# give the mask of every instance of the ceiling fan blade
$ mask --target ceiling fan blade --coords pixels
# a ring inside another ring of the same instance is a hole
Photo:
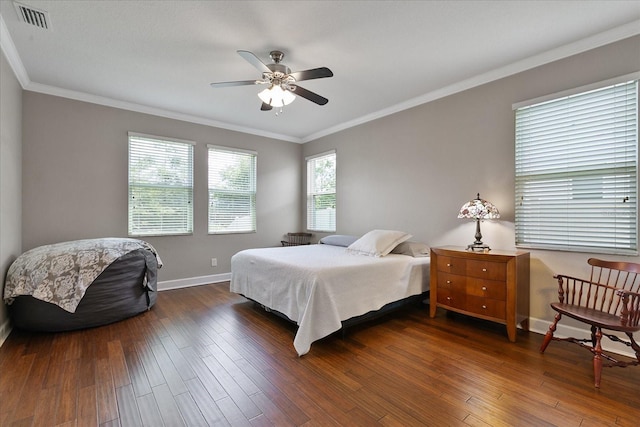
[[[210,83],[210,86],[214,88],[225,87],[241,86],[248,85],[253,85],[261,83],[261,81],[251,80],[246,80],[244,81],[238,81],[222,82]]]
[[[293,77],[297,81],[301,81],[321,78],[332,77],[333,75],[332,71],[326,67],[317,68],[290,73],[289,75]]]
[[[249,51],[242,50],[238,50],[237,53],[256,68],[263,73],[271,73],[271,71],[256,55]]]
[[[268,111],[272,109],[273,107],[270,105],[263,102],[260,109],[262,110],[260,111]]]
[[[302,86],[294,85],[295,89],[292,93],[315,103],[319,105],[324,105],[328,103],[328,99],[321,96],[315,93],[301,87]]]

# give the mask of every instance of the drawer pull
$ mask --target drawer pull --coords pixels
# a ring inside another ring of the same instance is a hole
[[[487,269],[485,268],[482,269],[483,272],[487,272]]]
[[[447,267],[451,267],[452,265],[449,263],[447,263]]]
[[[446,281],[447,284],[451,284],[451,281],[449,280]]]
[[[450,301],[451,299],[451,297],[447,297],[447,300]]]
[[[482,308],[485,309],[488,307],[486,305],[482,305]]]
[[[481,289],[484,291],[488,290],[487,289],[486,285],[485,287],[484,285]]]

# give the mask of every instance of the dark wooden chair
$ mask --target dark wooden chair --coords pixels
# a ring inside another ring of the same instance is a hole
[[[563,275],[554,276],[558,281],[559,302],[551,303],[551,307],[557,312],[540,348],[540,353],[544,352],[549,343],[553,340],[569,341],[588,349],[595,355],[593,359],[595,387],[600,387],[603,358],[609,362],[603,365],[609,367],[618,366],[622,367],[640,365],[640,345],[634,340],[633,333],[640,331],[640,264],[625,262],[612,262],[592,258],[587,261],[592,266],[590,280],[585,280]],[[555,338],[554,334],[557,324],[563,315],[568,316],[591,326],[591,337],[586,339],[568,338]],[[620,360],[602,351],[601,340],[603,335],[615,342],[621,342],[634,350],[637,360],[625,361]],[[628,335],[629,341],[619,338],[619,336],[601,332],[605,330]]]
[[[292,246],[305,245],[309,245],[312,235],[311,233],[301,232],[294,233],[287,233],[286,240],[282,240],[281,243],[284,246]]]

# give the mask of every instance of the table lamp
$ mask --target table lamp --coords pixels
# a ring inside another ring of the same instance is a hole
[[[467,246],[467,250],[489,251],[490,247],[482,242],[482,235],[480,229],[480,221],[486,219],[495,219],[500,217],[498,209],[488,201],[481,199],[478,193],[476,198],[464,204],[459,211],[458,218],[463,218],[474,219],[476,223],[475,241]]]

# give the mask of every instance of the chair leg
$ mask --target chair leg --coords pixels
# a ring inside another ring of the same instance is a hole
[[[596,339],[595,352],[593,362],[594,369],[595,387],[600,389],[601,376],[603,364],[602,359],[602,349],[601,344],[602,332],[600,327],[597,327],[595,335]]]
[[[629,337],[631,346],[635,353],[636,357],[639,363],[640,361],[640,346],[635,340],[632,333],[627,333],[625,334]]]
[[[539,353],[544,353],[548,345],[551,341],[553,338],[554,333],[556,329],[557,324],[561,318],[562,317],[560,313],[557,313],[554,319],[554,322],[550,325],[548,330],[547,333],[546,333],[539,351],[541,352]]]

